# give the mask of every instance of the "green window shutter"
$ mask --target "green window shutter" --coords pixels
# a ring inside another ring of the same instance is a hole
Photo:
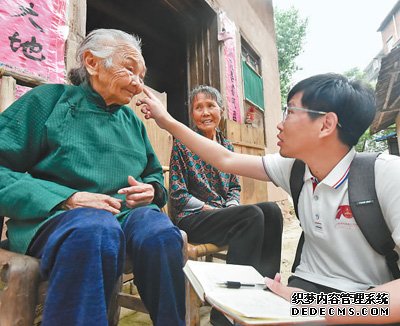
[[[254,104],[261,109],[264,110],[264,102],[263,85],[263,81],[261,77],[244,61],[242,61],[243,80],[244,86],[244,93],[245,99],[249,101]]]

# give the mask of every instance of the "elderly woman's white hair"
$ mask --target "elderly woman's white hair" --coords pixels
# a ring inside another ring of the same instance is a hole
[[[90,32],[85,38],[77,49],[76,56],[78,67],[70,70],[68,74],[68,77],[72,84],[78,85],[85,81],[87,81],[89,77],[83,59],[85,51],[89,51],[94,55],[100,58],[104,59],[104,66],[108,68],[112,66],[112,59],[121,44],[128,44],[138,51],[138,54],[141,58],[141,41],[137,36],[115,29],[97,29]]]

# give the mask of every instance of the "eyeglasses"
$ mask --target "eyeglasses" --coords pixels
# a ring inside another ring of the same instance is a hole
[[[285,106],[284,108],[283,106],[283,111],[282,122],[284,122],[287,118],[290,111],[294,110],[306,112],[314,114],[325,115],[329,112],[310,110],[310,109],[295,107],[289,107]],[[338,121],[338,127],[340,128],[342,127],[340,123]]]

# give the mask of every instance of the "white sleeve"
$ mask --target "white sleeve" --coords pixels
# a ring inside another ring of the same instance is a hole
[[[266,173],[270,179],[276,186],[280,187],[290,194],[290,175],[293,164],[295,160],[291,158],[286,158],[282,157],[278,152],[274,154],[268,154],[263,157],[263,162]]]
[[[375,165],[375,184],[377,195],[384,218],[389,228],[392,233],[392,237],[400,251],[400,157],[391,155],[381,154],[377,159]]]

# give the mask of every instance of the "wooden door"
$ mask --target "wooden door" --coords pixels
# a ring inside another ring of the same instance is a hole
[[[188,46],[187,50],[188,70],[188,91],[199,85],[211,85],[220,91],[220,64],[218,36],[218,25],[217,16],[214,12],[214,14],[201,21],[197,21],[195,26],[190,31],[191,35],[188,35]],[[189,112],[189,117],[190,125],[193,126],[192,119]]]
[[[153,119],[145,120],[143,113],[140,112],[140,108],[136,106],[136,100],[144,96],[142,93],[133,97],[129,105],[132,109],[143,122],[146,128],[147,133],[151,144],[162,166],[167,167],[169,166],[169,163],[172,145],[172,136],[166,131],[158,127],[158,126]],[[152,90],[161,101],[167,108],[167,93],[160,93],[154,90]]]
[[[261,156],[265,155],[264,129],[260,128],[256,128],[248,125],[240,124],[230,120],[226,121],[227,138],[234,144],[235,152],[260,156],[261,161]],[[267,187],[265,182],[241,176],[240,181],[242,187],[241,196],[241,204],[251,204],[268,200]]]

